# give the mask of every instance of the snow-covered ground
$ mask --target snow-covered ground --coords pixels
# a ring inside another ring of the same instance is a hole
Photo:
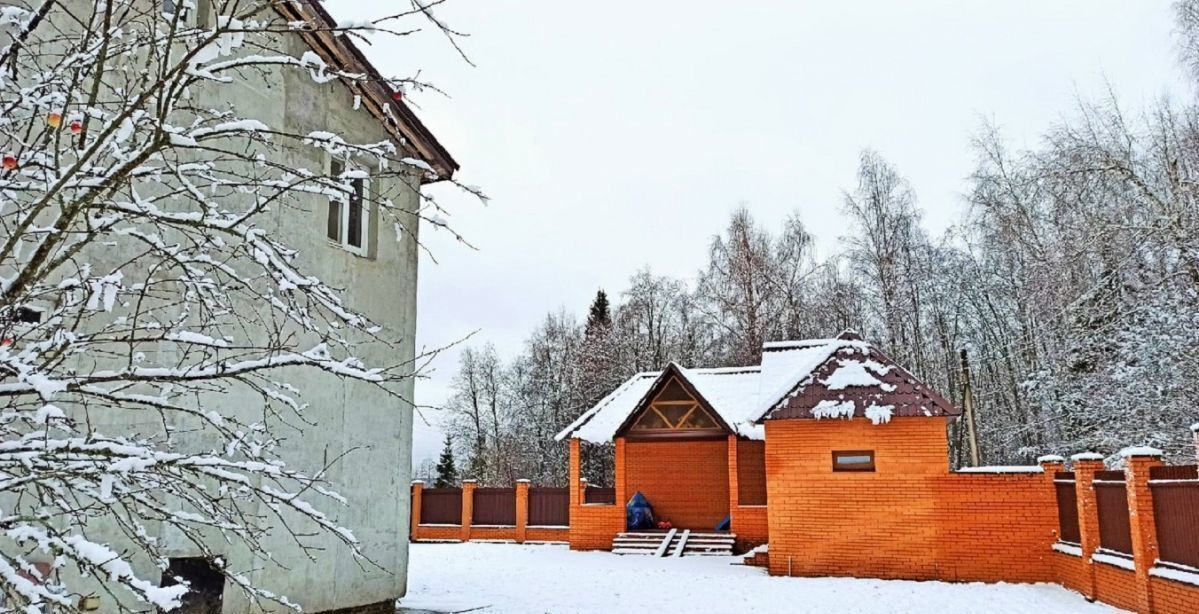
[[[603,613],[624,612],[746,613],[965,614],[1038,614],[1111,613],[1119,610],[1084,600],[1082,596],[1055,585],[967,584],[827,578],[771,578],[760,569],[734,564],[742,559],[719,557],[657,558],[594,552],[571,552],[563,545],[467,544],[412,544],[408,596],[401,600],[401,607],[453,612],[472,610],[483,614],[506,613],[535,614]]]

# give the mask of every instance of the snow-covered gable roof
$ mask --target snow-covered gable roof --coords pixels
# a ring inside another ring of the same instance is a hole
[[[810,418],[815,419],[864,417],[876,424],[888,422],[893,416],[920,417],[958,416],[961,412],[954,405],[869,343],[859,342],[827,346],[831,351],[799,381],[781,397],[775,397],[756,419],[759,423],[766,419]]]
[[[609,443],[626,423],[647,400],[659,383],[672,376],[681,377],[731,430],[744,437],[762,439],[763,428],[749,420],[757,390],[759,367],[707,368],[688,369],[672,363],[665,371],[639,373],[629,379],[556,436],[557,440],[573,437],[595,443]]]
[[[672,375],[682,378],[735,434],[748,439],[764,439],[763,419],[774,416],[779,408],[800,407],[796,398],[807,391],[826,395],[795,417],[864,416],[876,421],[890,419],[886,406],[897,399],[888,393],[900,391],[902,411],[896,415],[957,415],[956,409],[850,330],[835,338],[765,343],[760,366],[689,369],[673,364],[663,371],[639,373],[628,380],[556,436],[558,440],[573,437],[596,443],[610,442],[645,403],[657,385]],[[873,397],[878,403],[845,403],[846,398]],[[817,411],[811,412],[822,401],[829,401]],[[855,355],[863,360],[844,362]],[[888,395],[875,398],[870,395]]]

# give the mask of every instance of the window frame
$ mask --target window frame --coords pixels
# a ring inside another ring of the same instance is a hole
[[[341,175],[352,170],[361,170],[367,173],[368,177],[354,178],[346,180],[352,192],[341,197],[330,197],[326,206],[331,208],[335,202],[339,206],[337,238],[331,237],[328,222],[330,218],[328,208],[324,217],[326,221],[325,236],[330,243],[346,251],[362,257],[370,257],[371,239],[372,235],[370,190],[372,184],[369,169],[361,165],[356,165],[342,157],[328,156],[327,173],[332,180],[340,182]],[[358,237],[360,245],[353,245],[350,241],[350,212],[353,207],[357,182],[361,182],[361,192],[358,205],[361,212]],[[341,172],[334,175],[335,165],[341,165]]]
[[[859,473],[868,473],[877,471],[876,457],[874,450],[831,450],[832,472]],[[848,457],[850,456],[865,456],[869,458],[868,462],[847,464],[838,462],[838,457]]]

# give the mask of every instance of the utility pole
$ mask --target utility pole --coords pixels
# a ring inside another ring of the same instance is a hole
[[[962,376],[963,380],[963,407],[967,424],[967,432],[970,454],[971,466],[977,467],[981,464],[978,446],[976,429],[973,392],[967,350],[963,348],[960,352]]]

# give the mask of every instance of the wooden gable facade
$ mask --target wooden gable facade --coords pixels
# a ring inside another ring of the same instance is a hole
[[[651,440],[724,439],[733,431],[719,416],[709,403],[687,380],[676,365],[670,364],[617,432],[617,436],[632,440]]]

